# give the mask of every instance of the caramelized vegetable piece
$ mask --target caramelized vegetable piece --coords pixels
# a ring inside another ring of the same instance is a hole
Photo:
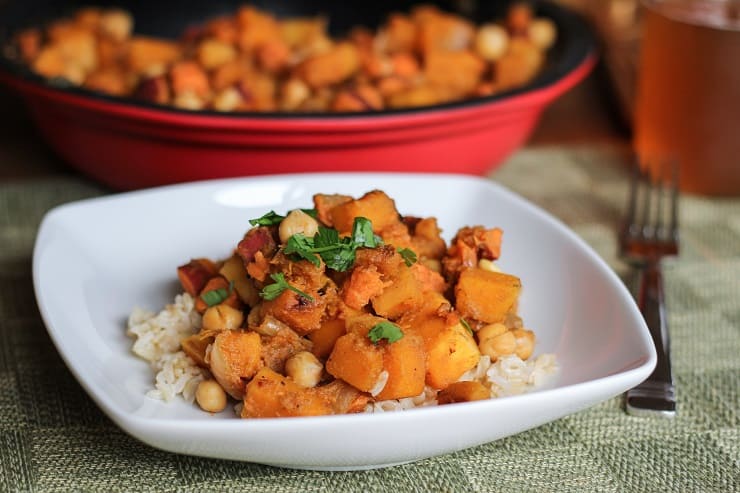
[[[345,325],[345,321],[341,319],[331,319],[323,322],[318,330],[311,332],[308,336],[309,340],[313,343],[312,351],[315,356],[321,359],[327,358],[331,353],[338,338],[346,333]]]
[[[411,334],[405,334],[402,338],[390,344],[385,344],[383,358],[383,368],[388,374],[388,379],[383,389],[377,396],[377,400],[397,399],[417,396],[424,390],[425,376],[425,353],[422,339],[418,336]]]
[[[400,222],[399,215],[394,202],[388,195],[381,191],[376,190],[367,193],[361,198],[342,203],[331,209],[331,217],[334,227],[342,234],[349,234],[352,230],[353,222],[356,217],[364,217],[368,219],[372,222],[374,232],[379,233],[389,226],[396,223]]]
[[[333,350],[325,366],[328,373],[335,377],[343,380],[364,392],[369,392],[377,386],[384,364],[384,358],[382,349],[370,342],[366,336],[353,332],[349,332],[337,340]]]
[[[392,283],[383,281],[382,274],[378,271],[376,266],[371,265],[369,266],[358,266],[353,269],[348,279],[344,284],[341,291],[342,300],[351,308],[359,310],[366,306],[370,301],[370,299],[381,294],[386,287]]]
[[[440,405],[453,403],[468,402],[479,400],[483,400],[491,398],[491,393],[482,383],[475,381],[464,381],[462,382],[454,382],[440,392],[437,399]]]
[[[207,362],[214,377],[229,395],[240,400],[244,395],[245,382],[254,376],[261,366],[261,343],[260,336],[254,332],[228,330],[219,332],[215,338]]]
[[[284,372],[285,362],[294,355],[304,351],[310,351],[312,346],[310,341],[298,335],[291,329],[286,326],[278,329],[276,333],[272,336],[264,336],[262,339],[262,358],[264,365],[277,372]]]
[[[425,340],[427,352],[427,372],[426,381],[432,388],[443,389],[460,378],[465,372],[476,366],[480,358],[480,353],[473,337],[460,323],[453,325],[448,325],[440,332]]]
[[[288,417],[326,415],[333,414],[334,410],[326,397],[314,389],[307,389],[298,385],[288,378],[267,368],[262,368],[246,386],[246,394],[244,398],[244,406],[240,415],[244,418]]]
[[[423,303],[422,285],[412,271],[404,266],[401,266],[389,286],[385,287],[380,294],[372,298],[372,306],[376,313],[393,321],[405,313],[418,309]]]
[[[463,317],[477,320],[487,323],[502,322],[508,313],[512,311],[519,296],[521,288],[521,283],[520,279],[512,275],[475,268],[463,270],[455,287],[456,307]]]
[[[208,280],[217,274],[217,267],[211,260],[204,258],[193,259],[187,264],[178,267],[177,271],[180,282],[184,290],[193,297],[199,294]]]
[[[205,360],[206,351],[208,346],[213,343],[215,336],[221,331],[213,330],[201,330],[199,333],[191,335],[181,341],[181,346],[184,352],[199,366],[203,368],[207,368],[209,367]]]

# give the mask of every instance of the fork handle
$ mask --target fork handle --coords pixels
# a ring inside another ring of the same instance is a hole
[[[644,382],[627,392],[626,399],[626,409],[629,414],[642,416],[655,415],[670,417],[675,416],[676,408],[675,389],[671,372],[670,351],[670,344],[665,310],[662,273],[658,261],[650,261],[641,270],[640,286],[637,299],[639,307],[645,319],[657,352],[657,362],[654,371]]]

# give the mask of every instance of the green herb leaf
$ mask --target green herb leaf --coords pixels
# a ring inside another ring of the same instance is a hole
[[[407,267],[409,267],[417,262],[418,258],[416,254],[411,249],[407,248],[398,248],[397,250],[403,259]]]
[[[349,269],[354,264],[356,257],[356,248],[352,245],[348,243],[341,243],[335,247],[320,254],[322,258],[328,267],[339,272],[343,272]]]
[[[290,290],[310,301],[314,301],[313,297],[289,284],[286,280],[284,274],[280,273],[270,274],[270,278],[275,282],[264,287],[260,294],[261,297],[266,300],[273,300],[279,296],[285,289]]]
[[[339,234],[337,230],[332,228],[328,228],[320,226],[317,233],[313,238],[314,246],[318,248],[334,247],[341,242]]]
[[[261,225],[262,226],[267,226],[276,225],[280,223],[285,217],[278,214],[272,210],[271,211],[258,218],[249,220],[249,223],[253,226]]]
[[[353,237],[341,237],[336,229],[320,226],[314,238],[309,238],[300,233],[290,237],[284,249],[285,255],[293,255],[294,259],[304,259],[308,260],[318,267],[320,266],[320,257],[325,263],[327,267],[340,272],[348,270],[355,262],[357,249],[362,246],[374,248],[382,244],[382,240],[373,234],[371,222],[365,218],[356,218],[353,224]]]
[[[474,335],[474,332],[469,324],[464,318],[460,318],[460,322],[463,326],[470,334],[471,336]]]
[[[200,295],[201,299],[210,307],[221,303],[228,298],[233,291],[234,282],[230,281],[228,289],[224,288],[219,288],[205,292]]]
[[[306,237],[303,233],[297,233],[289,238],[284,249],[284,253],[287,255],[294,255],[300,258],[307,260],[317,267],[320,267],[321,262],[318,256],[313,253],[314,247],[314,239]]]
[[[388,321],[384,321],[374,325],[368,333],[368,337],[374,344],[378,344],[380,340],[384,339],[391,343],[395,342],[401,339],[404,335],[400,327]]]
[[[318,211],[315,209],[299,209],[303,212],[315,219],[318,217]]]
[[[362,217],[356,217],[353,222],[352,241],[359,247],[363,247],[374,248],[378,246],[377,237],[373,234],[372,224],[369,219]]]

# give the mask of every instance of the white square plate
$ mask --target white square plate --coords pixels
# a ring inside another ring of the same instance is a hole
[[[174,452],[299,468],[330,469],[361,469],[417,460],[470,447],[524,431],[612,397],[645,380],[655,365],[656,355],[646,327],[628,291],[607,265],[576,235],[544,211],[486,179],[454,175],[364,174],[313,174],[234,179],[179,185],[66,204],[48,213],[41,226],[34,251],[33,276],[38,305],[52,339],[74,376],[100,407],[120,428],[149,445]],[[340,193],[358,196],[374,188],[388,192],[403,215],[436,216],[447,240],[463,225],[499,226],[505,231],[500,264],[504,270],[520,277],[524,286],[519,312],[537,336],[536,354],[555,352],[561,370],[550,387],[526,395],[392,413],[250,420],[236,419],[230,408],[213,416],[179,399],[169,404],[144,396],[154,381],[149,365],[131,354],[131,340],[124,334],[127,317],[135,305],[158,311],[178,293],[176,267],[195,257],[225,258],[249,227],[248,220],[273,209],[280,213],[298,207],[311,207],[313,193]]]

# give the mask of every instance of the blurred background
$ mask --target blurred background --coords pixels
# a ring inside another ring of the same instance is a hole
[[[637,50],[637,0],[607,0],[596,2],[584,0],[558,0],[558,2],[583,14],[598,33],[602,44],[602,56],[598,67],[583,82],[560,98],[548,109],[526,146],[580,146],[587,145],[628,146],[630,142],[630,123],[634,90],[634,78]],[[31,121],[20,98],[5,86],[0,85],[0,150],[0,179],[76,173],[46,146]]]

